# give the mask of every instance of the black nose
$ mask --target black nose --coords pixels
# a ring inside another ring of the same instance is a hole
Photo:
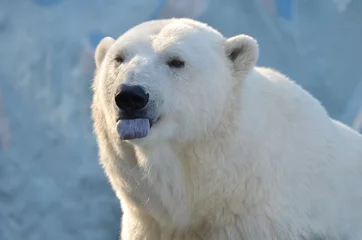
[[[115,102],[116,104],[120,110],[129,111],[143,109],[141,108],[145,107],[148,102],[149,98],[149,94],[146,93],[141,87],[136,85],[134,86],[127,85],[123,84],[121,84],[116,94],[115,98]]]

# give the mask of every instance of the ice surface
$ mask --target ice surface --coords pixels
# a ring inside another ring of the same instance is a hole
[[[172,1],[160,0],[77,0],[44,0],[22,1],[0,0],[0,240],[37,240],[41,239],[64,240],[82,239],[93,240],[118,239],[121,211],[117,200],[98,163],[96,143],[92,133],[89,107],[91,98],[90,87],[94,65],[92,57],[94,47],[102,36],[109,35],[115,37],[136,24],[156,17],[190,16],[206,22],[228,36],[243,33],[252,35],[259,41],[261,54],[258,64],[273,67],[293,78],[321,101],[331,116],[352,125],[362,104],[362,71],[361,67],[362,45],[362,0],[340,1],[321,0],[317,1],[277,0],[230,0],[226,1],[210,0],[199,0],[192,11],[181,12],[173,7]]]

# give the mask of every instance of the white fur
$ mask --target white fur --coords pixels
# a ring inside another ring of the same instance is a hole
[[[188,19],[171,19],[167,20],[147,22],[133,28],[116,40],[107,38],[98,45],[96,56],[97,70],[93,85],[94,93],[92,108],[95,131],[99,145],[101,163],[121,203],[123,212],[121,236],[123,240],[146,239],[152,240],[169,239],[244,239],[248,240],[295,239],[362,239],[362,136],[340,123],[331,119],[317,100],[285,76],[271,69],[255,67],[258,55],[257,43],[253,38],[243,35],[225,39],[220,33],[204,24]],[[150,99],[154,101],[154,116],[160,117],[147,138],[129,141],[120,141],[116,131],[117,112],[113,97],[115,90],[121,83],[142,85],[150,94]],[[186,63],[183,69],[172,69],[165,63],[172,57],[182,58]],[[124,62],[118,65],[113,59],[120,53],[124,58]]]

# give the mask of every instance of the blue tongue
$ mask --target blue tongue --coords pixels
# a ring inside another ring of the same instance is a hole
[[[117,131],[119,135],[122,140],[128,140],[146,137],[149,133],[150,129],[150,123],[148,119],[142,118],[138,118],[140,119],[129,119],[119,120],[117,123]]]

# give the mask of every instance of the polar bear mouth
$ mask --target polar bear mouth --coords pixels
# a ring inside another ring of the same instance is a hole
[[[148,118],[133,118],[131,119],[118,119],[117,124],[117,132],[119,136],[122,140],[128,140],[144,138],[148,136],[151,129],[154,124],[157,123],[159,118],[154,121]]]
[[[118,120],[117,125],[117,130],[119,137],[123,140],[129,140],[143,138],[147,136],[148,136],[151,126],[151,122],[149,119],[145,118],[136,118],[134,119],[122,119]]]

